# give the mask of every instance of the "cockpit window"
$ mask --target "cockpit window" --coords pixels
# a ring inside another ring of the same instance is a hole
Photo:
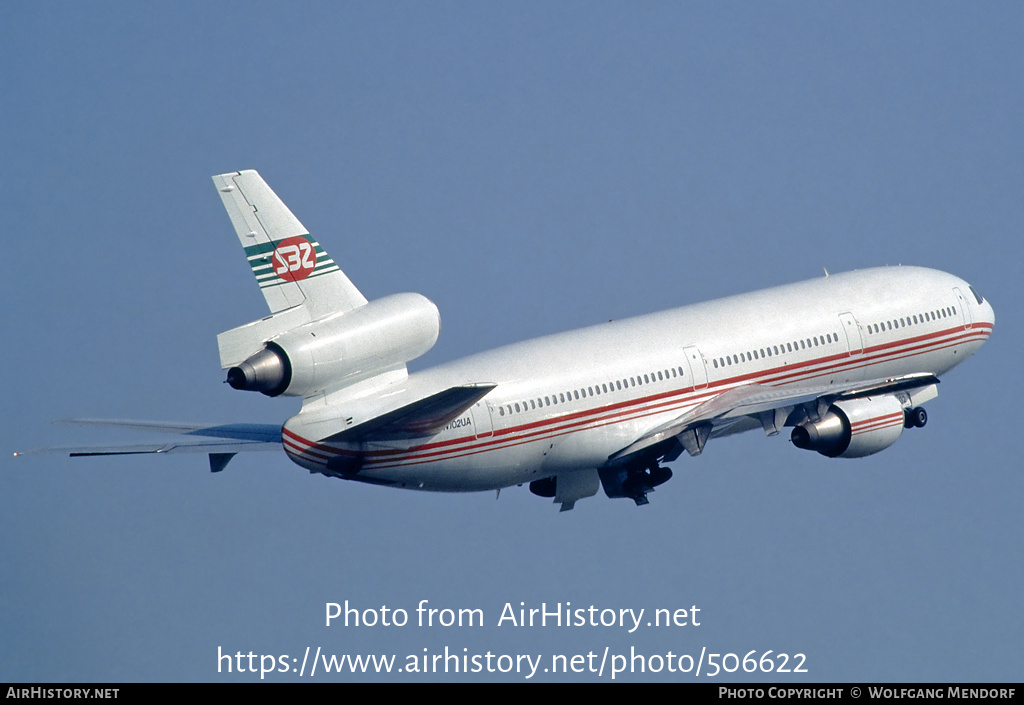
[[[969,288],[976,300],[979,305],[983,304],[984,300],[980,295],[974,288],[973,286],[969,285]]]

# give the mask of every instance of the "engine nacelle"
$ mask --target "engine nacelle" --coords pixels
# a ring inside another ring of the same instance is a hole
[[[235,389],[258,391],[269,396],[304,396],[353,383],[406,363],[422,355],[433,347],[440,333],[440,318],[437,306],[420,294],[406,293],[388,296],[372,301],[361,307],[302,325],[282,333],[266,343],[264,348],[228,371],[227,381]]]
[[[806,422],[795,427],[790,435],[793,444],[802,449],[814,450],[828,457],[863,457],[881,451],[893,444],[901,436],[905,419],[903,406],[896,397],[889,395],[836,401],[818,422]]]

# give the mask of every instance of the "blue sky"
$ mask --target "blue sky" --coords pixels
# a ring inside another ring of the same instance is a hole
[[[1024,630],[1020,460],[1013,409],[1022,392],[1019,372],[1024,74],[1020,4],[874,3],[180,3],[168,4],[39,2],[0,6],[0,67],[4,80],[0,198],[6,254],[0,261],[5,320],[3,421],[9,454],[0,468],[0,681],[210,681],[255,679],[217,671],[217,651],[300,656],[307,646],[332,653],[484,653],[505,654],[668,653],[805,653],[807,675],[771,676],[783,681],[1018,681]],[[14,449],[143,438],[52,424],[70,416],[281,423],[297,404],[228,389],[218,363],[215,335],[266,313],[209,176],[245,167],[258,169],[369,299],[405,290],[425,294],[442,310],[442,338],[413,370],[516,340],[843,270],[903,262],[948,270],[970,281],[996,307],[997,331],[977,356],[945,377],[925,428],[868,460],[831,461],[755,433],[711,444],[700,458],[682,458],[646,508],[597,496],[567,514],[522,488],[466,496],[400,492],[308,475],[280,454],[238,456],[222,474],[211,475],[202,456],[70,460],[59,456],[9,457]],[[522,603],[618,609],[701,608],[701,627],[651,629],[497,627],[502,607]],[[473,628],[324,627],[326,601],[413,611],[424,598],[437,608],[481,608],[487,624]],[[522,679],[517,673],[420,676],[404,673],[367,680]],[[664,672],[632,679],[695,680]],[[598,680],[587,672],[558,679]]]

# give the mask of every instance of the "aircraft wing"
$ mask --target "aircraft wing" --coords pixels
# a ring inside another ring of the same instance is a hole
[[[791,412],[798,406],[816,404],[818,413],[823,413],[832,402],[838,399],[915,389],[937,384],[939,380],[932,374],[915,374],[900,377],[850,383],[843,385],[826,384],[803,387],[776,387],[754,384],[735,387],[707,400],[672,420],[654,428],[629,445],[609,457],[609,465],[622,465],[650,452],[653,447],[676,438],[680,443],[677,454],[684,448],[692,455],[699,454],[709,436],[724,434],[732,426],[746,418],[753,418],[760,422],[771,436],[778,433]]]
[[[192,452],[209,453],[211,471],[216,472],[224,469],[231,457],[240,452],[275,450],[280,451],[282,447],[281,426],[265,424],[227,424],[217,425],[145,421],[90,419],[69,419],[67,423],[82,425],[111,427],[195,436],[200,438],[177,441],[157,441],[149,443],[128,445],[49,448],[14,453],[15,456],[38,453],[66,453],[71,457]]]

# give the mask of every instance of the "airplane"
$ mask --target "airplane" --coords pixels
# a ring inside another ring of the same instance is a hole
[[[207,425],[82,419],[81,423],[179,433],[193,437],[182,442],[69,450],[76,456],[194,451],[208,453],[211,471],[221,472],[238,451],[281,449],[299,466],[330,477],[397,488],[442,492],[487,491],[522,485],[566,509],[603,489],[606,496],[648,504],[648,494],[673,476],[667,466],[681,455],[699,456],[710,440],[758,428],[773,437],[789,427],[792,446],[831,458],[860,458],[886,449],[907,429],[924,427],[928,417],[922,405],[937,396],[940,377],[975,353],[994,329],[994,309],[968,282],[945,272],[913,266],[882,267],[839,274],[598,325],[509,345],[411,373],[406,365],[431,349],[441,332],[438,308],[421,294],[402,293],[368,301],[255,170],[214,175],[214,181],[271,315],[217,335],[220,362],[233,389],[302,398],[301,410],[281,426],[260,424]]]

